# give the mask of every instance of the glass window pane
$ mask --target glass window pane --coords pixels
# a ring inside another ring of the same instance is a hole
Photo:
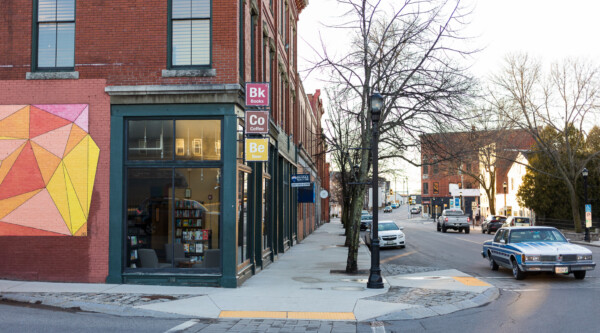
[[[46,21],[56,21],[56,0],[38,0],[38,20],[39,22]]]
[[[190,264],[183,267],[191,268],[219,269],[221,265],[220,253],[219,234],[221,204],[220,199],[220,168],[177,168],[175,172],[175,240],[175,244],[183,244],[184,254]]]
[[[221,120],[176,120],[175,155],[177,160],[221,160]]]
[[[167,258],[167,248],[171,242],[171,202],[169,194],[172,187],[173,169],[128,169],[127,176],[127,254],[127,268],[172,268],[172,256]]]
[[[197,18],[206,18],[210,17],[210,0],[192,0],[192,11],[191,13],[192,17]]]
[[[191,54],[192,40],[191,36],[192,22],[190,21],[173,21],[172,40],[172,64],[176,66],[180,65],[191,65]]]
[[[39,24],[38,45],[38,67],[56,67],[56,28],[57,28],[55,23],[46,23],[44,24]]]
[[[173,120],[128,120],[127,136],[128,140],[127,147],[127,156],[129,160],[172,160],[173,152]]]
[[[192,65],[206,65],[210,64],[210,20],[196,20],[192,22],[192,37]]]
[[[237,264],[239,265],[249,258],[247,234],[248,233],[247,222],[247,210],[248,196],[247,187],[248,178],[246,173],[240,171],[238,174],[238,218],[237,222],[238,226],[237,235],[238,238],[237,243]]]
[[[58,25],[57,38],[57,59],[56,67],[74,67],[74,52],[75,30],[75,23],[63,23]]]
[[[74,21],[75,19],[75,0],[57,0],[56,11],[56,20],[59,21]]]
[[[190,18],[191,11],[192,9],[192,5],[191,0],[172,0],[172,18]]]

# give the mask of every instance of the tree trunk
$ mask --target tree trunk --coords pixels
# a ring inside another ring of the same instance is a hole
[[[358,270],[358,250],[360,243],[360,213],[362,209],[364,195],[364,190],[363,186],[357,186],[352,192],[352,197],[350,215],[352,217],[350,220],[350,237],[346,237],[347,242],[349,242],[348,247],[348,253],[346,269],[346,273],[356,273]]]
[[[579,207],[579,200],[577,196],[576,190],[573,185],[570,181],[565,181],[569,194],[569,198],[571,203],[572,215],[573,220],[574,224],[575,232],[579,233],[582,232],[582,224]]]

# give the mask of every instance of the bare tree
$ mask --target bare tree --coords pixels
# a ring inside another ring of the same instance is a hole
[[[369,146],[371,146],[372,130],[371,115],[369,111],[369,97],[376,91],[386,98],[381,116],[379,138],[382,145],[382,158],[400,158],[414,165],[419,165],[405,152],[419,147],[419,135],[463,123],[463,114],[458,111],[466,104],[473,82],[463,66],[452,59],[454,55],[464,56],[468,53],[452,47],[460,37],[457,29],[464,23],[465,17],[462,11],[460,0],[441,0],[435,1],[407,0],[387,6],[380,0],[337,0],[348,9],[345,17],[347,21],[336,28],[345,29],[354,37],[348,52],[339,57],[331,56],[326,46],[322,44],[319,52],[319,60],[313,68],[328,71],[330,83],[335,85],[337,93],[345,96],[347,103],[352,106],[343,111],[357,120],[356,132],[359,138],[357,154],[358,173],[356,183],[366,183],[371,166]],[[357,185],[350,188],[351,199],[350,220],[352,222],[346,272],[356,272],[359,241],[359,219],[366,186]]]
[[[536,148],[550,159],[555,170],[552,176],[561,179],[567,188],[576,232],[581,232],[580,203],[577,194],[577,181],[584,167],[593,159],[599,155],[600,151],[581,154],[585,149],[586,132],[591,128],[589,124],[592,117],[599,107],[599,68],[590,63],[580,60],[568,59],[552,65],[548,73],[544,73],[540,62],[524,54],[506,56],[504,70],[494,76],[493,81],[497,87],[494,98],[503,115],[509,119],[517,126],[527,131],[535,140]]]

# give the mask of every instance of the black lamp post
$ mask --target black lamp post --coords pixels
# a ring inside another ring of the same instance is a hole
[[[506,203],[507,187],[507,182],[503,182],[504,199],[504,215],[507,216],[507,208]]]
[[[371,118],[373,127],[372,132],[372,145],[373,177],[372,181],[373,203],[372,237],[371,256],[371,265],[367,288],[380,289],[384,287],[381,274],[381,270],[379,265],[380,261],[380,248],[378,232],[378,162],[378,128],[383,102],[383,98],[379,93],[375,93],[369,97],[370,103]]]
[[[587,206],[588,202],[587,180],[587,178],[589,173],[586,167],[582,170],[582,174],[584,179],[584,189],[585,197],[584,210],[585,212],[585,207]],[[590,239],[589,228],[587,225],[587,219],[586,219],[584,240],[590,243]]]

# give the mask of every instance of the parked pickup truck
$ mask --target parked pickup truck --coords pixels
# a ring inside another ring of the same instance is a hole
[[[452,229],[460,232],[464,230],[465,233],[470,233],[470,220],[469,216],[464,214],[464,212],[460,209],[445,209],[442,213],[438,219],[437,226],[437,232],[441,231],[445,233],[448,229]]]

